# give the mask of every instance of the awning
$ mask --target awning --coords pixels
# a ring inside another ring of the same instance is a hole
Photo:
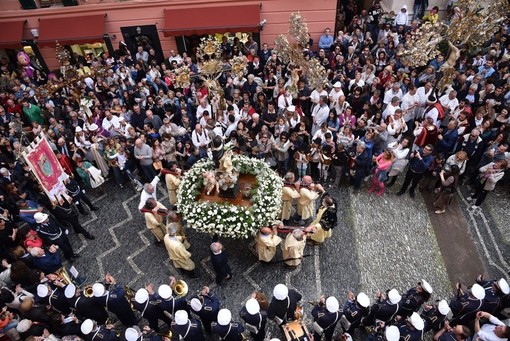
[[[18,48],[22,46],[21,42],[23,39],[23,27],[25,22],[23,19],[22,21],[0,22],[0,49],[11,48]]]
[[[48,18],[40,19],[39,24],[39,33],[38,44],[41,46],[54,46],[58,40],[59,45],[67,45],[89,43],[103,41],[103,36],[105,32],[105,17],[104,13],[99,15],[94,15],[74,17],[54,18]]]
[[[176,9],[165,9],[165,24],[163,32],[165,36],[201,34],[208,34],[230,32],[255,32],[259,30],[260,14],[260,7],[257,3],[256,5],[245,5],[221,7],[190,8]]]

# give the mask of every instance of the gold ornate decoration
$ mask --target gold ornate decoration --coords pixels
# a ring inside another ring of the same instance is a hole
[[[241,56],[234,56],[230,61],[232,72],[235,76],[243,76],[246,72],[247,63],[247,59],[245,56],[239,57]]]
[[[214,37],[210,36],[209,37],[205,37],[201,39],[201,42],[199,46],[199,54],[203,56],[207,55],[212,58],[219,58],[221,55],[221,45]]]
[[[311,87],[322,87],[326,80],[327,73],[325,69],[317,59],[311,57],[308,61],[304,56],[304,50],[307,46],[309,39],[308,26],[298,11],[290,14],[289,19],[289,35],[292,39],[292,42],[289,42],[289,38],[285,35],[278,35],[275,41],[275,49],[284,63],[291,65],[294,69],[301,71],[301,76],[306,76]],[[293,80],[293,85],[290,89],[293,93],[297,95],[297,82]]]
[[[450,48],[447,60],[440,69],[441,73],[436,82],[436,88],[441,90],[452,82],[452,76],[455,71],[454,67],[462,50],[472,50],[478,48],[490,39],[499,28],[501,23],[507,18],[510,6],[506,0],[497,0],[488,5],[477,0],[458,0],[455,4],[458,9],[449,23],[441,22],[434,24],[426,22],[418,29],[412,33],[411,39],[407,41],[402,57],[403,63],[408,66],[417,67],[425,65],[439,54],[438,45],[445,40]]]
[[[190,71],[188,67],[187,66],[183,66],[175,70],[176,77],[175,80],[177,87],[181,88],[185,88],[189,86],[190,84]]]

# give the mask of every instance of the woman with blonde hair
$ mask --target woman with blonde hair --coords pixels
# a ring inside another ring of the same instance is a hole
[[[385,151],[378,156],[374,156],[372,159],[374,163],[375,161],[376,167],[374,171],[372,185],[368,192],[371,193],[375,191],[378,187],[378,190],[376,194],[378,197],[384,195],[384,183],[388,178],[388,171],[392,164],[394,159],[394,155],[390,150],[386,149]]]

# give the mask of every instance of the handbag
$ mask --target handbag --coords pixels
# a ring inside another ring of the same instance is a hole
[[[324,332],[326,330],[333,326],[337,321],[338,319],[338,312],[336,312],[336,316],[334,320],[330,325],[325,328],[323,328],[315,321],[313,322],[312,327],[312,328],[317,334],[322,335]]]
[[[162,161],[160,160],[153,162],[153,166],[155,170],[159,170],[163,168],[162,163]]]
[[[388,178],[388,174],[387,170],[381,170],[377,172],[378,181],[381,182],[385,182]]]
[[[106,180],[102,177],[101,172],[100,170],[93,166],[92,166],[88,168],[89,177],[91,185],[92,188],[96,188],[102,185],[105,181]]]
[[[324,330],[315,320],[312,325],[312,327],[313,331],[319,335],[322,335],[324,331]]]

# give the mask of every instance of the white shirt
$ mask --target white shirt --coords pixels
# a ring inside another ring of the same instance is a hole
[[[401,99],[402,101],[403,95],[402,90],[400,89],[396,92],[393,91],[393,89],[389,89],[391,90],[386,91],[384,95],[383,103],[388,105],[389,104],[390,104],[393,97],[398,97],[400,101]]]
[[[481,327],[479,332],[477,333],[480,340],[483,341],[503,341],[508,340],[505,338],[500,338],[495,335],[494,332],[495,327],[499,325],[504,326],[505,324],[497,318],[491,315],[489,319],[490,323],[485,324]]]
[[[394,112],[399,108],[398,104],[397,106],[393,106],[390,102],[384,111],[383,110],[382,117],[382,118],[385,122],[388,116],[393,116]]]
[[[329,96],[330,104],[330,108],[336,108],[337,106],[338,101],[339,97],[344,95],[343,91],[341,89],[338,91],[334,90],[336,89],[334,88],[330,91]]]
[[[400,106],[403,111],[403,117],[406,122],[410,121],[415,119],[415,111],[416,107],[414,106],[418,105],[419,101],[419,97],[416,91],[415,95],[411,95],[409,91],[408,93],[406,93],[402,99]]]
[[[318,104],[320,99],[320,96],[328,96],[328,95],[327,91],[323,89],[320,93],[318,91],[314,89],[311,94],[310,97],[312,103]]]
[[[292,95],[287,96],[284,94],[283,94],[279,96],[278,101],[278,108],[281,110],[283,110],[289,106],[292,105]]]
[[[103,129],[110,132],[110,134],[114,135],[118,135],[118,133],[113,129],[117,129],[120,128],[120,123],[118,117],[114,115],[113,114],[110,120],[106,117],[103,119],[102,124]]]
[[[419,87],[417,90],[416,94],[417,94],[419,99],[419,103],[421,106],[426,105],[427,99],[430,94],[431,94],[432,90],[431,88],[428,92],[425,92],[425,87]]]
[[[434,107],[435,108],[433,108],[427,112],[426,113],[424,118],[430,117],[432,118],[435,125],[439,128],[441,122],[438,119],[439,114],[438,109]]]
[[[319,126],[324,122],[325,122],[329,114],[329,110],[328,106],[324,104],[325,105],[321,106],[317,105],[314,109],[312,113],[312,117],[315,118],[316,124],[318,126]]]
[[[197,108],[196,115],[196,119],[199,120],[202,118],[203,114],[203,112],[207,110],[211,116],[212,114],[212,110],[210,104],[207,104],[205,108],[201,105],[200,104]]]
[[[202,128],[202,133],[200,134],[199,135],[195,129],[192,133],[192,141],[195,147],[200,148],[208,145],[210,141],[207,133]]]
[[[449,95],[443,95],[443,96],[439,98],[439,100],[443,107],[451,112],[453,112],[458,105],[459,103],[458,99],[455,96],[453,100],[449,98]]]
[[[150,184],[154,187],[154,192],[152,193],[148,193],[144,188],[141,193],[140,202],[138,208],[140,210],[142,209],[146,202],[149,198],[154,198],[157,202],[157,185],[160,180],[159,176],[155,176],[153,180],[152,180]]]

